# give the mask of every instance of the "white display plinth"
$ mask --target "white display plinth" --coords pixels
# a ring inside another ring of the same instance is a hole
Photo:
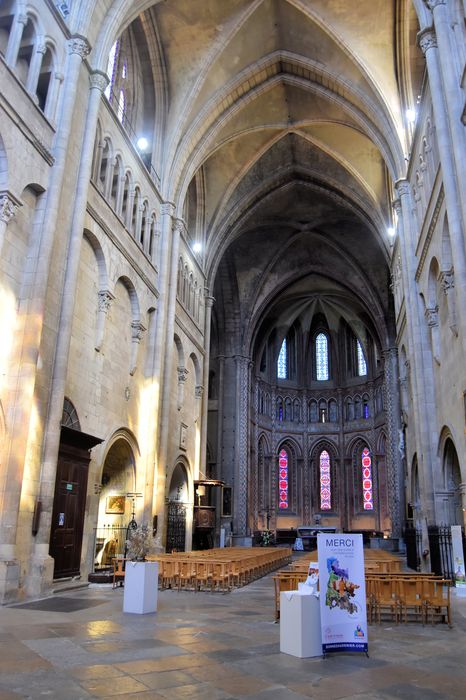
[[[322,645],[320,615],[320,601],[315,595],[303,594],[299,591],[290,592],[282,592],[280,596],[280,651],[297,657],[304,658],[318,656],[322,656]]]
[[[158,584],[158,562],[135,562],[127,561],[125,572],[124,591],[123,612],[142,614],[156,612],[157,608]]]

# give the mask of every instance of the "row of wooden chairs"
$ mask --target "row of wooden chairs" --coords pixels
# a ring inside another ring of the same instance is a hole
[[[161,588],[167,588],[191,590],[216,590],[225,591],[237,586],[242,586],[275,570],[288,563],[291,559],[291,549],[283,548],[278,548],[271,550],[256,550],[237,548],[205,550],[199,552],[161,554],[151,558],[159,562],[159,583]]]
[[[396,623],[402,621],[406,623],[410,620],[419,621],[423,624],[430,620],[432,624],[436,621],[446,621],[451,628],[450,581],[431,575],[366,576],[366,595],[368,619],[370,623],[375,620],[380,624],[383,615],[388,615],[390,619]]]

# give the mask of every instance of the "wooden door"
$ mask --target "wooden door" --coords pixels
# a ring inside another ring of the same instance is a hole
[[[54,578],[77,575],[80,570],[80,563],[88,469],[88,459],[84,461],[70,451],[61,449],[58,461],[51,532],[50,555],[55,559]]]
[[[54,578],[60,578],[78,575],[80,571],[80,565],[88,475],[88,467],[90,459],[90,448],[102,441],[92,436],[62,426],[58,460],[51,528],[49,554],[55,559]]]

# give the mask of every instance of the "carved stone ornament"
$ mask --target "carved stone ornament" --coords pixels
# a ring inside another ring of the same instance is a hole
[[[185,367],[179,366],[177,368],[178,378],[178,382],[180,383],[184,383],[187,379],[188,371]]]
[[[0,202],[0,220],[7,224],[15,215],[17,213],[18,207],[9,196],[6,194],[1,197]]]
[[[161,213],[162,216],[166,215],[173,216],[173,214],[175,210],[175,205],[171,202],[166,202],[161,205],[160,209]]]
[[[69,39],[68,44],[68,54],[75,54],[79,55],[83,60],[89,55],[91,48],[89,42],[83,37],[78,36],[74,36]]]
[[[427,308],[425,310],[425,317],[430,328],[438,326],[438,306]]]
[[[99,312],[107,313],[110,307],[111,303],[115,298],[113,294],[108,290],[101,290],[98,294],[98,308]]]
[[[195,388],[195,397],[198,398],[202,398],[204,390],[204,387],[201,385],[197,385]]]
[[[107,75],[101,71],[95,71],[90,74],[89,79],[91,89],[92,88],[96,88],[102,92],[104,92],[109,82],[109,79]]]
[[[424,54],[431,48],[437,48],[437,40],[435,32],[432,28],[427,28],[418,34],[418,40],[419,46]]]
[[[134,321],[131,323],[132,335],[132,341],[135,342],[139,343],[142,339],[143,333],[146,329],[144,325],[139,321]]]
[[[446,0],[425,0],[426,3],[429,8],[429,9],[434,10],[437,6],[444,5],[446,4]]]
[[[404,179],[400,179],[402,180],[398,180],[395,184],[395,188],[397,192],[400,197],[409,195],[410,191],[410,185],[408,181]]]
[[[455,286],[454,273],[453,267],[451,269],[446,271],[442,271],[440,275],[440,280],[441,286],[446,296]]]
[[[173,233],[181,234],[182,232],[186,230],[185,222],[181,219],[177,218],[173,220]]]

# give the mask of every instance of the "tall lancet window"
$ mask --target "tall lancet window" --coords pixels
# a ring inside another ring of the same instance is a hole
[[[366,362],[361,344],[359,340],[357,340],[357,360],[358,372],[358,376],[367,376],[367,367]]]
[[[277,378],[282,379],[288,379],[287,366],[287,347],[286,336],[282,343],[282,344],[278,358],[277,363]]]
[[[329,454],[326,450],[322,450],[319,460],[320,464],[320,510],[331,510],[331,486],[330,463],[330,458]]]
[[[364,510],[373,510],[373,493],[372,470],[372,464],[369,450],[366,446],[362,451],[362,478],[363,500],[363,506]]]
[[[316,336],[315,345],[316,367],[316,379],[320,381],[324,381],[329,379],[328,343],[328,336],[324,333],[320,333]]]
[[[279,509],[283,510],[288,508],[288,483],[289,485],[288,476],[288,466],[289,462],[288,458],[288,454],[286,450],[282,449],[279,454]]]

